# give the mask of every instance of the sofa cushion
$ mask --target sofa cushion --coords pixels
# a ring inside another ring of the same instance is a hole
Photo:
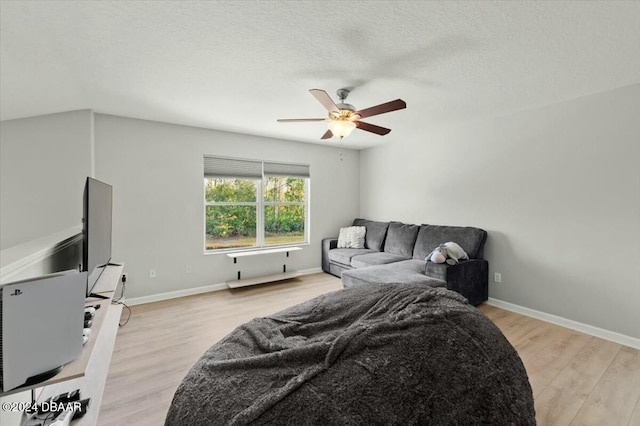
[[[446,287],[446,282],[438,279],[432,278],[409,269],[398,268],[396,264],[388,264],[359,269],[354,269],[342,272],[342,283],[345,288],[375,284],[422,284],[434,287]]]
[[[340,229],[339,234],[337,245],[337,248],[350,248],[363,249],[364,247],[366,228],[362,226],[352,226],[350,227],[345,227]]]
[[[441,244],[451,241],[459,244],[471,259],[476,258],[482,258],[483,254],[483,247],[486,240],[487,232],[481,229],[472,227],[442,226],[434,225],[422,225],[416,243],[413,257],[417,259],[419,258],[423,259],[434,249]]]
[[[394,254],[383,252],[375,252],[373,253],[363,254],[352,257],[351,261],[351,265],[355,268],[359,268],[377,265],[381,265],[396,262],[408,259],[406,257]]]
[[[413,256],[414,259],[418,259],[425,260],[426,256],[431,253],[433,249],[429,249],[429,245],[428,234],[427,229],[429,225],[421,224],[419,230],[414,247]]]
[[[349,266],[344,265],[334,262],[330,264],[328,271],[328,273],[340,278],[342,274],[344,271],[353,269]]]
[[[361,255],[369,253],[375,253],[375,250],[367,249],[358,249],[346,248],[344,249],[334,249],[330,250],[328,254],[329,260],[335,262],[340,263],[344,265],[351,265],[351,260],[353,256]]]
[[[417,225],[404,224],[400,222],[391,222],[388,229],[384,249],[385,252],[411,258],[413,254],[413,249],[419,229]]]
[[[378,251],[382,251],[384,244],[389,222],[378,222],[359,218],[355,218],[353,224],[355,226],[363,226],[366,228],[365,241],[365,248],[372,249]]]
[[[410,259],[394,263],[392,266],[394,270],[399,271],[412,271],[418,273],[425,274],[427,262],[426,260]]]

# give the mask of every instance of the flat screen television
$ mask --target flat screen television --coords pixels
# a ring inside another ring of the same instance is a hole
[[[82,261],[83,271],[87,272],[87,283],[86,296],[106,298],[91,292],[111,259],[112,239],[112,186],[98,180],[88,177],[85,185],[83,197],[83,257]]]

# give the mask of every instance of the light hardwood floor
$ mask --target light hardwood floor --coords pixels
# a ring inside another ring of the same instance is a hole
[[[340,279],[321,273],[281,282],[240,289],[220,291],[132,307],[130,322],[119,330],[98,421],[102,426],[143,425],[162,425],[174,392],[188,370],[207,348],[241,324],[255,317],[268,315],[321,294],[342,288]],[[487,305],[482,305],[478,308],[498,326],[517,350],[526,367],[534,394],[538,425],[640,425],[640,351],[581,333]]]

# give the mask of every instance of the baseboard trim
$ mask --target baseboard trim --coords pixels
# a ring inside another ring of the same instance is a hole
[[[575,321],[562,317],[550,314],[497,299],[489,298],[486,303],[490,305],[527,316],[567,328],[575,330],[583,333],[637,349],[640,349],[640,339]]]
[[[133,298],[127,298],[126,302],[128,306],[131,306],[162,301],[176,298],[188,296],[227,289],[230,287],[225,283],[218,283],[210,285],[180,290],[162,293],[152,295]],[[298,271],[300,275],[307,275],[322,272],[322,268],[318,267],[319,268],[314,268]]]
[[[227,283],[218,283],[216,284],[186,289],[162,293],[152,295],[133,298],[127,298],[126,303],[131,306],[167,300],[182,297],[205,293],[219,290],[228,289]]]

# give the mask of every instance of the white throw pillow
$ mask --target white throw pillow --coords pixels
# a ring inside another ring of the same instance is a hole
[[[362,226],[352,226],[350,227],[341,228],[338,239],[337,248],[357,248],[361,249],[364,248],[365,237],[366,231],[366,227]]]

